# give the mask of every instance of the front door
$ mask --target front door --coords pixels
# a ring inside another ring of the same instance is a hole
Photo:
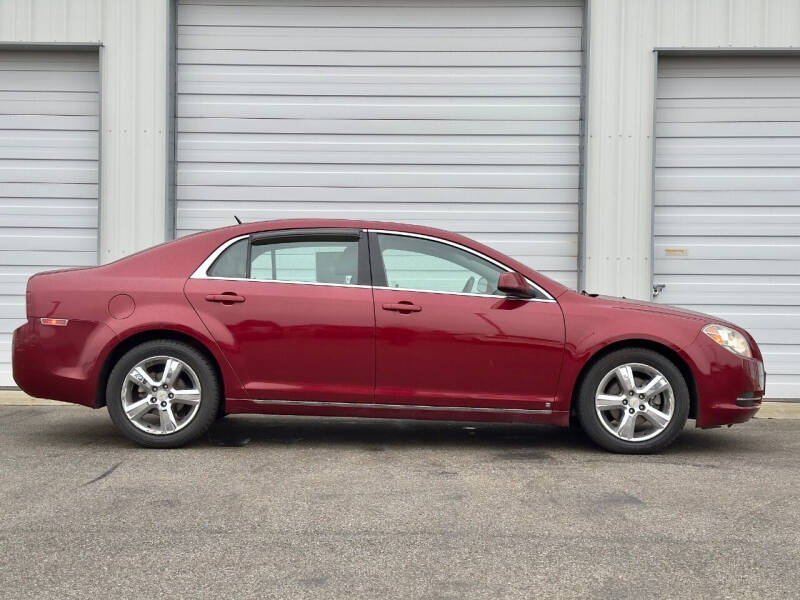
[[[287,230],[246,237],[230,245],[209,268],[204,276],[190,278],[185,287],[187,296],[218,343],[252,399],[299,401],[372,401],[374,385],[374,312],[368,272],[367,244],[358,230]]]
[[[561,309],[553,299],[511,299],[496,290],[498,278],[506,269],[463,248],[422,237],[388,232],[371,234],[376,326],[376,403],[479,408],[548,410],[556,392],[563,354],[564,326]]]

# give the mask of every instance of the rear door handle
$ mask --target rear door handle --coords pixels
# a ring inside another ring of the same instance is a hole
[[[206,301],[211,302],[217,302],[225,304],[241,303],[245,302],[245,298],[232,292],[227,292],[222,294],[210,294],[205,297]]]
[[[422,307],[411,302],[407,301],[401,301],[397,303],[386,303],[382,304],[382,310],[401,312],[407,313],[414,312],[420,312],[422,309]]]

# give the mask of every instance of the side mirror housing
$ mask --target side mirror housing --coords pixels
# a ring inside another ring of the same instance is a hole
[[[534,290],[528,283],[522,275],[516,272],[505,272],[499,277],[498,284],[498,290],[512,297],[525,298],[531,298],[536,295]]]

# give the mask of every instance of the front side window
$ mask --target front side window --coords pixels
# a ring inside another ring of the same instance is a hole
[[[208,277],[235,279],[247,278],[263,281],[278,281],[308,283],[358,284],[359,241],[349,239],[317,239],[310,236],[306,239],[296,239],[283,241],[266,239],[252,241],[246,238],[233,243],[221,253],[206,272]],[[248,243],[250,245],[248,265]]]
[[[428,291],[498,295],[504,295],[497,290],[498,279],[505,270],[471,253],[447,244],[426,239],[390,234],[378,234],[378,242],[382,258],[388,287]]]

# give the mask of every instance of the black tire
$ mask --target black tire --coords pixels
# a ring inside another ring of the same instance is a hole
[[[139,445],[150,448],[174,448],[183,446],[204,435],[220,413],[220,407],[222,403],[222,387],[214,367],[206,356],[188,344],[173,340],[163,339],[145,342],[135,347],[122,356],[114,366],[109,377],[106,390],[106,400],[109,413],[114,424],[122,434]],[[154,356],[167,356],[176,358],[188,365],[198,378],[201,387],[200,402],[194,417],[182,428],[172,433],[160,434],[149,433],[138,428],[129,420],[124,411],[121,395],[122,387],[129,372],[140,362]]]
[[[617,453],[638,454],[646,454],[659,452],[672,444],[685,425],[689,413],[690,397],[686,381],[678,367],[670,360],[658,352],[643,348],[624,348],[612,352],[598,360],[590,369],[584,378],[578,391],[577,404],[578,419],[584,431],[593,441],[606,450]],[[643,441],[632,441],[624,440],[608,431],[602,423],[595,408],[595,395],[604,377],[613,370],[628,363],[637,363],[649,366],[660,372],[667,380],[672,387],[674,406],[672,418],[664,429],[654,437]]]

